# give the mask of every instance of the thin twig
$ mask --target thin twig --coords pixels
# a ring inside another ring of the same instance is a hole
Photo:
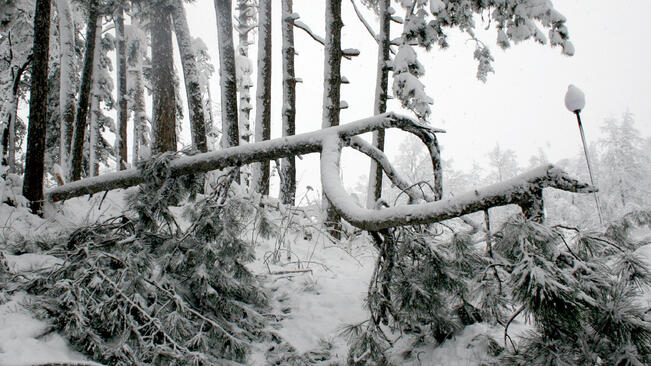
[[[508,329],[510,325],[519,314],[524,310],[525,306],[526,305],[522,305],[512,316],[507,323],[505,327],[504,334],[504,341],[505,347],[508,345],[506,344],[507,338],[509,339],[514,350],[517,354],[517,350],[511,338],[508,334]]]

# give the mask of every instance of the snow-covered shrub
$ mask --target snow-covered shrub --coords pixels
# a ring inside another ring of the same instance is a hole
[[[25,197],[23,197],[21,192],[22,186],[22,180],[19,175],[8,173],[8,167],[0,165],[0,203],[6,203],[18,207],[26,207],[28,202]]]
[[[633,251],[640,245],[631,241],[627,234],[634,225],[629,225],[622,231],[622,223],[613,225],[604,233],[589,233],[585,236],[578,232],[571,238],[559,228],[553,228],[522,220],[515,220],[506,224],[494,248],[511,269],[508,284],[512,294],[513,305],[521,306],[516,313],[522,312],[534,321],[534,328],[518,344],[512,343],[498,364],[507,365],[585,364],[622,365],[642,365],[651,363],[651,322],[645,319],[645,310],[637,302],[643,288],[651,284],[649,270]],[[648,217],[649,213],[635,213],[636,217]],[[623,221],[631,223],[630,218],[624,217]]]
[[[348,327],[345,332],[350,338],[349,363],[387,365],[397,333],[414,341],[411,350],[425,344],[439,344],[456,334],[467,325],[482,321],[505,327],[504,340],[506,348],[494,354],[494,365],[541,365],[556,364],[579,365],[642,365],[651,363],[651,325],[639,300],[641,295],[651,284],[651,271],[635,250],[648,243],[651,212],[632,212],[613,224],[604,232],[584,232],[565,226],[551,227],[527,220],[521,215],[512,217],[488,243],[477,248],[468,235],[462,233],[444,234],[435,230],[437,225],[393,229],[373,234],[380,255],[369,289],[367,301],[370,317],[366,322]],[[510,324],[518,315],[531,320],[531,330],[519,339],[510,337],[508,330]],[[408,348],[402,357],[409,358],[415,353]]]
[[[186,213],[190,226],[186,228],[177,222],[169,207],[186,199],[192,184],[187,178],[175,179],[169,173],[169,155],[141,168],[148,179],[129,200],[131,210],[123,216],[78,229],[66,237],[54,239],[50,253],[64,260],[63,264],[26,281],[22,287],[34,295],[32,307],[36,314],[48,319],[57,331],[66,336],[77,350],[102,363],[113,365],[186,365],[215,365],[244,360],[251,343],[261,340],[267,333],[264,329],[265,319],[259,311],[266,307],[267,297],[244,264],[253,259],[252,247],[241,238],[255,205],[241,196],[233,195],[230,186],[233,177],[225,174],[211,193],[187,206]]]

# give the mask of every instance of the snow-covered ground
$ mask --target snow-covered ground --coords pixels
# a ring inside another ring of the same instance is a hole
[[[308,241],[302,233],[290,233],[286,235],[282,246],[273,238],[259,242],[256,248],[257,260],[249,265],[253,272],[259,275],[272,297],[270,312],[278,319],[269,325],[291,346],[276,352],[290,352],[300,355],[326,355],[324,364],[346,364],[347,344],[340,332],[344,326],[366,320],[369,316],[364,308],[364,300],[376,261],[376,251],[362,238],[335,245],[317,233]],[[84,356],[73,351],[62,336],[48,331],[48,324],[33,318],[23,306],[29,302],[29,297],[21,292],[3,300],[0,292],[0,365],[30,365],[51,362],[88,362]],[[41,219],[28,214],[26,210],[0,204],[0,224],[4,224],[1,234],[5,240],[22,236],[32,238],[66,230],[121,214],[124,210],[123,191],[114,191],[103,197],[99,195],[69,200],[63,205],[48,208],[46,219]],[[425,346],[412,350],[412,358],[405,360],[401,353],[409,347],[408,339],[397,339],[390,362],[397,365],[453,365],[473,366],[487,360],[488,334],[503,345],[503,329],[481,323],[470,326],[452,339],[437,347]],[[35,270],[58,264],[57,258],[37,254],[5,255],[5,262],[11,271]],[[270,345],[261,344],[254,348],[248,362],[252,365],[263,365],[267,363]],[[514,339],[529,327],[519,318],[509,327],[509,333]],[[651,244],[637,250],[651,264]],[[280,260],[272,264],[271,252],[282,247]],[[651,296],[647,296],[644,301],[651,307]]]

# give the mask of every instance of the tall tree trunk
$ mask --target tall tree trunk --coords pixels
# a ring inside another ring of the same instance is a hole
[[[152,153],[156,154],[168,151],[176,151],[176,100],[173,63],[173,51],[171,25],[171,9],[164,6],[150,6],[150,18],[152,53],[153,112],[152,117]]]
[[[341,62],[342,53],[341,50],[341,31],[343,24],[341,17],[341,0],[326,0],[326,9],[325,13],[326,27],[325,53],[324,62],[324,87],[322,128],[326,128],[339,125],[340,109]],[[324,194],[322,202],[326,213],[326,224],[332,236],[336,238],[341,238],[341,219],[337,213],[328,201]]]
[[[33,61],[31,74],[30,103],[29,120],[23,189],[23,196],[29,199],[32,212],[41,215],[42,211],[44,167],[47,113],[47,94],[49,50],[49,34],[51,7],[50,0],[37,0],[35,8],[34,26]]]
[[[188,24],[184,8],[181,0],[176,0],[172,15],[177,42],[181,56],[187,99],[191,131],[191,135],[193,147],[202,152],[207,152],[207,145],[204,114],[202,102],[202,96],[199,78],[199,73],[196,62],[196,56],[193,47]]]
[[[75,35],[74,22],[71,8],[68,0],[56,0],[59,23],[60,71],[59,108],[61,118],[60,135],[60,163],[61,167],[65,167],[69,166],[68,155],[70,153],[74,122],[75,120],[75,94],[76,88],[73,82],[76,78],[75,55]]]
[[[250,112],[252,108],[251,101],[250,90],[252,86],[251,78],[252,70],[248,69],[244,70],[242,65],[239,66],[238,83],[237,87],[239,95],[239,116],[240,134],[243,140],[248,142],[251,134],[250,121]],[[238,24],[237,28],[238,36],[238,51],[240,56],[246,59],[248,65],[250,65],[249,60],[249,46],[251,43],[249,40],[249,32],[254,29],[255,15],[255,3],[251,0],[238,0],[237,11],[238,9]]]
[[[89,134],[88,153],[88,170],[89,176],[98,176],[99,166],[97,158],[99,129],[98,131],[99,119],[101,114],[100,107],[100,98],[101,88],[99,82],[101,49],[102,31],[102,20],[100,17],[97,21],[96,30],[96,37],[95,42],[96,46],[94,52],[93,60],[92,83],[93,85],[91,93],[90,112]]]
[[[220,66],[220,74],[222,117],[222,129],[223,133],[222,142],[222,147],[227,147],[238,146],[240,137],[239,133],[237,99],[236,74],[232,28],[232,19],[231,0],[214,0],[214,4],[216,13],[216,19],[218,34]],[[235,179],[239,183],[239,173]]]
[[[283,91],[282,134],[283,137],[291,136],[295,134],[296,101],[296,84],[294,58],[295,57],[294,40],[294,20],[291,15],[293,14],[293,0],[282,0],[282,32],[283,42],[282,46],[283,64]],[[279,197],[282,203],[290,205],[295,205],[296,183],[296,169],[295,156],[281,159],[281,165],[280,172],[281,180]]]
[[[24,73],[31,62],[32,61],[28,58],[23,65],[18,68],[19,69],[12,68],[11,72],[12,78],[12,83],[11,94],[8,101],[4,106],[6,114],[1,110],[0,117],[1,119],[3,114],[7,115],[7,123],[4,128],[2,134],[1,165],[5,165],[9,167],[9,173],[16,173],[15,164],[16,136],[15,125],[17,118],[17,113],[19,100],[18,95],[21,80]]]
[[[146,45],[146,36],[137,17],[132,16],[130,27],[128,34],[131,38],[129,40],[129,46],[130,51],[127,58],[129,76],[128,81],[132,81],[129,87],[129,92],[131,102],[130,107],[134,114],[133,129],[132,161],[134,166],[143,157],[149,156],[147,127],[148,119],[146,112],[144,85],[143,76],[143,56]]]
[[[381,114],[386,112],[388,88],[388,78],[389,70],[387,64],[390,58],[389,54],[390,50],[390,31],[391,15],[389,12],[390,0],[379,0],[380,27],[380,31],[378,35],[378,53],[377,74],[374,105],[374,115]],[[378,166],[377,162],[371,160],[369,176],[369,182],[367,194],[367,208],[371,209],[375,208],[376,202],[380,199],[382,191],[382,171]],[[384,150],[384,141],[385,135],[384,130],[380,130],[373,133],[373,146],[382,151]]]
[[[86,47],[81,82],[74,127],[70,161],[70,177],[71,181],[79,180],[81,176],[83,153],[83,146],[87,124],[87,119],[93,72],[94,59],[96,44],[97,23],[100,18],[96,0],[91,0],[89,7],[89,14],[86,32]]]
[[[271,19],[271,0],[260,0],[258,18],[258,57],[257,64],[258,68],[256,100],[255,142],[259,142],[270,139],[271,96],[271,85],[272,63],[271,54],[272,42],[271,38],[272,34]],[[269,195],[270,164],[269,161],[253,164],[252,191],[261,193],[263,195]]]
[[[115,14],[115,20],[117,40],[116,58],[117,68],[118,118],[116,140],[115,147],[116,151],[117,171],[122,170],[127,168],[127,126],[128,120],[127,89],[126,39],[124,22],[123,7],[118,7]]]
[[[93,177],[98,175],[99,165],[97,159],[97,151],[98,133],[99,135],[98,127],[99,113],[100,115],[99,107],[100,103],[98,94],[92,94],[91,97],[90,116],[89,131],[89,155],[88,162],[89,176]]]

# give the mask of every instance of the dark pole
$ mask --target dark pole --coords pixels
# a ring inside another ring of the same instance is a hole
[[[583,146],[591,184],[595,187],[590,159],[584,133],[580,116],[580,110],[573,111],[577,118],[579,128]],[[595,201],[597,208],[599,216],[600,224],[603,225],[603,219],[599,200],[596,190],[594,194]]]

